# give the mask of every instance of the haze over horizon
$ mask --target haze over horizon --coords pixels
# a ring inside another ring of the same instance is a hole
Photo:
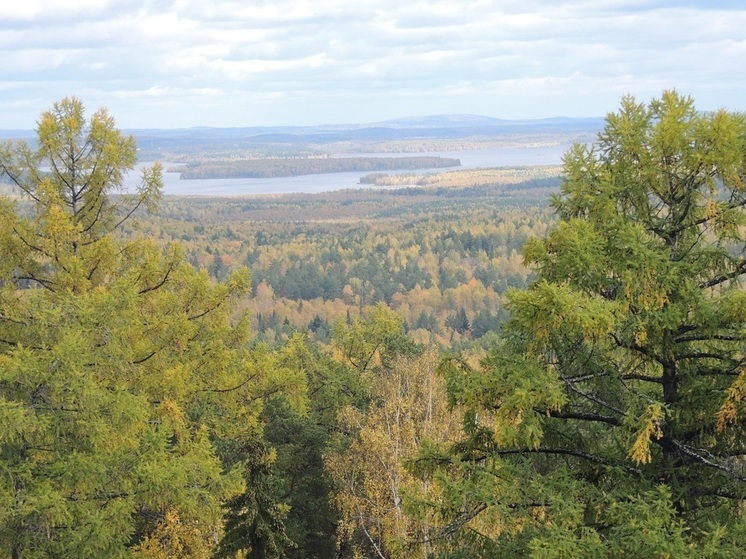
[[[621,0],[551,2],[547,0],[476,0],[467,4],[437,1],[361,0],[355,4],[338,0],[235,1],[231,0],[30,0],[5,6],[0,28],[0,51],[5,62],[0,70],[0,129],[32,129],[40,113],[67,94],[81,98],[89,111],[106,106],[122,129],[158,128],[292,126],[377,122],[417,115],[474,114],[509,120],[560,117],[600,117],[617,107],[622,94],[632,93],[642,102],[670,87],[692,96],[700,110],[746,110],[744,63],[746,59],[746,7],[738,0],[697,1]]]

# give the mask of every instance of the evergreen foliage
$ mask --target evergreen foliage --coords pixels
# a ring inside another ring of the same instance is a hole
[[[55,104],[39,121],[37,147],[8,143],[0,148],[0,167],[21,191],[21,197],[0,199],[0,404],[0,547],[10,557],[162,557],[164,542],[177,541],[183,557],[211,547],[222,531],[222,503],[244,488],[240,468],[225,469],[213,442],[222,439],[240,439],[257,426],[263,393],[272,389],[271,374],[248,352],[248,322],[233,312],[233,303],[251,290],[247,270],[239,270],[219,285],[187,263],[179,247],[162,248],[144,240],[122,241],[112,233],[141,207],[150,207],[160,199],[160,166],[145,169],[135,194],[120,193],[124,173],[135,165],[135,141],[122,135],[104,109],[86,119],[81,101],[71,97]]]
[[[576,145],[566,156],[563,188],[552,202],[562,221],[546,238],[530,240],[523,253],[539,277],[528,289],[509,293],[511,317],[503,329],[502,339],[477,370],[456,359],[445,364],[452,403],[464,412],[463,439],[449,448],[426,446],[411,468],[437,484],[430,505],[421,508],[441,526],[440,550],[445,557],[459,557],[465,547],[470,557],[742,557],[745,534],[746,468],[744,326],[746,319],[744,236],[746,229],[746,122],[743,116],[721,110],[707,115],[697,111],[691,99],[669,90],[646,105],[626,96],[593,146]]]

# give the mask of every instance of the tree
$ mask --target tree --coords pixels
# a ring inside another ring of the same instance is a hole
[[[366,316],[353,318],[350,324],[339,322],[334,325],[333,332],[333,343],[342,360],[347,362],[358,371],[359,375],[364,376],[371,370],[378,371],[390,368],[391,363],[394,358],[408,355],[413,356],[421,352],[422,348],[409,339],[404,329],[403,317],[382,303],[378,303]]]
[[[221,284],[211,282],[206,272],[196,272],[177,246],[164,250],[144,240],[121,241],[113,233],[141,208],[153,207],[161,195],[161,166],[144,169],[141,183],[134,193],[121,192],[124,173],[135,165],[136,142],[122,135],[104,109],[86,119],[81,101],[71,97],[56,104],[39,119],[36,148],[8,142],[0,150],[0,168],[20,190],[21,197],[0,199],[0,454],[0,547],[11,557],[89,557],[156,556],[161,541],[180,541],[181,556],[194,555],[221,535],[222,502],[243,490],[243,472],[237,467],[226,471],[215,449],[215,440],[239,437],[257,426],[263,392],[269,390],[266,370],[250,358],[247,319],[234,316],[232,303],[251,289],[247,270],[240,270]]]
[[[446,326],[452,329],[461,334],[465,333],[471,329],[471,325],[469,321],[464,307],[461,307],[458,311],[449,317],[446,321]]]
[[[328,450],[331,434],[338,429],[337,411],[347,403],[358,400],[358,385],[348,369],[335,362],[302,334],[293,334],[284,346],[272,354],[276,359],[274,369],[282,371],[283,378],[293,375],[305,377],[308,389],[306,394],[279,394],[267,402],[262,414],[264,425],[264,447],[254,442],[254,451],[238,453],[242,458],[251,457],[251,463],[257,463],[257,453],[264,461],[248,470],[246,492],[229,502],[225,536],[221,543],[219,556],[234,557],[237,551],[244,551],[248,557],[283,557],[303,559],[319,559],[335,557],[338,514],[331,501],[331,483],[324,470],[323,456]]]
[[[463,440],[450,448],[423,448],[412,469],[439,481],[434,507],[422,507],[440,522],[442,556],[457,557],[461,548],[471,557],[740,557],[746,529],[746,423],[743,415],[746,398],[744,255],[746,188],[746,122],[743,115],[723,111],[698,113],[691,99],[669,90],[646,105],[626,96],[592,146],[576,145],[566,154],[562,190],[552,201],[561,222],[546,238],[531,240],[524,249],[525,260],[534,266],[538,278],[528,289],[509,293],[510,318],[502,331],[502,340],[476,370],[455,359],[446,363],[450,397],[464,412]]]
[[[434,349],[426,350],[414,344],[407,338],[402,317],[380,303],[364,318],[354,320],[350,326],[336,328],[334,341],[342,356],[357,372],[359,385],[366,389],[367,401],[362,405],[356,401],[340,409],[338,417],[340,434],[336,448],[332,447],[326,454],[326,467],[334,483],[336,503],[340,511],[338,537],[342,555],[374,557],[416,557],[408,545],[409,539],[421,539],[424,527],[406,515],[404,508],[404,494],[409,491],[418,491],[421,485],[404,467],[404,460],[413,457],[420,442],[425,439],[444,441],[458,431],[448,412],[443,381],[435,372],[438,355]]]
[[[125,136],[116,129],[114,120],[103,108],[86,120],[82,101],[67,97],[42,114],[37,127],[37,145],[35,151],[24,142],[17,143],[7,142],[0,147],[0,170],[31,204],[32,219],[19,219],[9,201],[4,202],[2,210],[11,251],[4,271],[22,279],[51,287],[49,279],[40,267],[40,260],[46,259],[56,264],[56,269],[66,272],[57,277],[57,281],[90,282],[101,276],[94,263],[112,259],[106,254],[112,232],[123,224],[140,208],[153,209],[161,199],[162,167],[157,163],[142,171],[142,179],[134,193],[123,191],[124,174],[135,166],[137,149],[134,138]],[[81,261],[91,261],[91,269],[76,270]],[[50,171],[42,171],[46,165]]]
[[[213,255],[212,262],[209,267],[209,271],[212,276],[218,281],[224,280],[227,275],[228,271],[228,267],[226,265],[222,256],[218,250],[216,250]]]
[[[286,552],[293,544],[286,534],[285,524],[288,508],[274,498],[272,488],[273,474],[272,467],[274,460],[272,450],[262,438],[258,436],[241,449],[241,454],[252,457],[246,470],[246,490],[234,497],[227,503],[226,532],[216,553],[217,558],[236,558],[240,552],[250,559],[282,559],[287,557]]]
[[[319,416],[311,410],[307,413],[300,413],[290,407],[284,398],[278,398],[267,403],[264,414],[266,439],[274,447],[277,457],[273,467],[274,493],[278,501],[287,504],[288,510],[285,522],[288,537],[293,543],[286,551],[286,557],[301,559],[315,559],[330,558],[336,555],[335,534],[338,518],[331,501],[331,483],[324,469],[323,457],[329,446],[329,433],[324,425],[318,422]]]
[[[476,339],[480,338],[491,331],[497,330],[503,320],[501,316],[501,308],[497,313],[493,314],[488,308],[483,308],[475,315],[471,327],[473,337]]]
[[[335,483],[337,504],[341,513],[339,539],[342,546],[352,548],[353,556],[407,558],[427,556],[428,549],[413,550],[410,542],[426,540],[430,535],[429,526],[408,515],[405,509],[406,495],[425,493],[425,485],[405,468],[405,462],[415,456],[419,444],[426,440],[437,442],[453,440],[458,431],[458,420],[448,410],[443,379],[435,372],[439,354],[432,348],[421,355],[401,355],[393,359],[389,368],[372,378],[371,401],[366,410],[348,406],[340,411],[340,424],[351,436],[346,445],[327,454],[327,467]]]

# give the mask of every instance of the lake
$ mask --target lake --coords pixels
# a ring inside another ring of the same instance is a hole
[[[182,195],[217,196],[302,193],[315,193],[347,189],[378,188],[372,185],[359,184],[359,179],[368,173],[362,172],[306,175],[293,177],[261,178],[181,180],[178,173],[164,173],[164,194],[169,195]],[[419,155],[451,157],[460,159],[462,166],[450,169],[550,165],[559,165],[569,145],[556,145],[535,147],[504,147],[457,151],[402,154],[348,154],[352,156],[378,156],[385,157]],[[149,163],[143,163],[125,178],[125,187],[129,190],[133,189],[139,181],[139,168]],[[443,168],[415,172],[441,171],[448,170]],[[164,168],[168,168],[170,164],[164,162]],[[409,173],[414,171],[401,171]]]

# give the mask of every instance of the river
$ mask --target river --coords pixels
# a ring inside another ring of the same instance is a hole
[[[299,193],[315,193],[346,189],[377,188],[372,185],[359,184],[359,179],[367,173],[363,172],[349,172],[270,178],[261,178],[181,180],[178,173],[164,173],[164,194],[169,195],[230,196]],[[538,147],[503,147],[457,151],[404,154],[349,154],[354,155],[390,157],[400,155],[414,155],[451,157],[460,159],[462,166],[450,169],[521,166],[554,165],[561,164],[562,157],[569,147],[568,145],[555,145]],[[133,190],[139,181],[139,168],[149,164],[143,163],[125,178],[125,189]],[[416,172],[443,171],[448,169],[433,169]],[[168,167],[169,163],[164,163],[164,168]]]

